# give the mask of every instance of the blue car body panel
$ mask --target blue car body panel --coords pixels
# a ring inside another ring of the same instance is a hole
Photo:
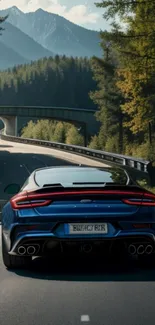
[[[71,247],[74,254],[76,246],[80,252],[86,243],[91,243],[98,252],[100,243],[103,250],[105,245],[113,246],[120,241],[125,247],[132,246],[135,241],[138,245],[145,244],[146,248],[151,243],[151,250],[149,246],[147,253],[155,249],[155,196],[151,193],[134,184],[127,173],[118,169],[82,167],[51,167],[41,169],[32,173],[20,192],[9,202],[4,207],[2,211],[2,238],[6,245],[8,254],[13,255],[27,254],[29,249],[35,248],[34,256],[46,255],[46,253],[69,252]],[[93,232],[82,233],[77,231],[82,228],[79,224],[86,224],[85,228],[93,229]],[[75,233],[68,230],[70,229],[77,230]],[[18,253],[21,246],[23,251]],[[97,230],[94,230],[94,223]]]
[[[140,236],[146,237],[155,242],[155,207],[139,207],[126,204],[119,200],[103,201],[95,201],[88,203],[81,203],[75,200],[76,201],[63,201],[53,202],[50,206],[25,209],[13,210],[10,203],[8,202],[3,209],[2,214],[2,219],[3,235],[7,243],[8,250],[12,255],[17,254],[16,249],[19,244],[24,240],[34,240],[41,239],[46,240],[50,239],[59,240],[96,240],[117,239]],[[108,234],[87,234],[83,235],[79,234],[69,234],[69,223],[96,223],[98,222],[107,223],[108,229]],[[145,223],[146,227],[141,229],[135,229],[133,225],[136,223]],[[147,227],[147,222],[149,226]]]

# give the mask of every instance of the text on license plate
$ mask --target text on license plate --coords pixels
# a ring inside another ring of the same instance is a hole
[[[107,223],[72,223],[70,224],[69,225],[69,234],[107,234],[108,232],[108,228]]]

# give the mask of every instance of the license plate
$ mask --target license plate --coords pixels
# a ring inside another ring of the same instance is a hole
[[[72,223],[70,224],[69,225],[69,234],[107,234],[108,232],[108,227],[107,223]]]

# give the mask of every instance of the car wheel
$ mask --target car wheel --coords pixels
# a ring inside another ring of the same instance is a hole
[[[5,241],[2,234],[2,256],[4,265],[9,269],[24,268],[26,268],[30,263],[32,259],[31,257],[16,256],[10,255],[8,253]]]

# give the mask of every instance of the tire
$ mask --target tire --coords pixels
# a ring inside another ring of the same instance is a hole
[[[30,257],[17,256],[9,255],[7,249],[5,241],[2,234],[2,254],[3,262],[6,267],[6,268],[11,269],[19,269],[28,267],[30,265],[32,258]]]

